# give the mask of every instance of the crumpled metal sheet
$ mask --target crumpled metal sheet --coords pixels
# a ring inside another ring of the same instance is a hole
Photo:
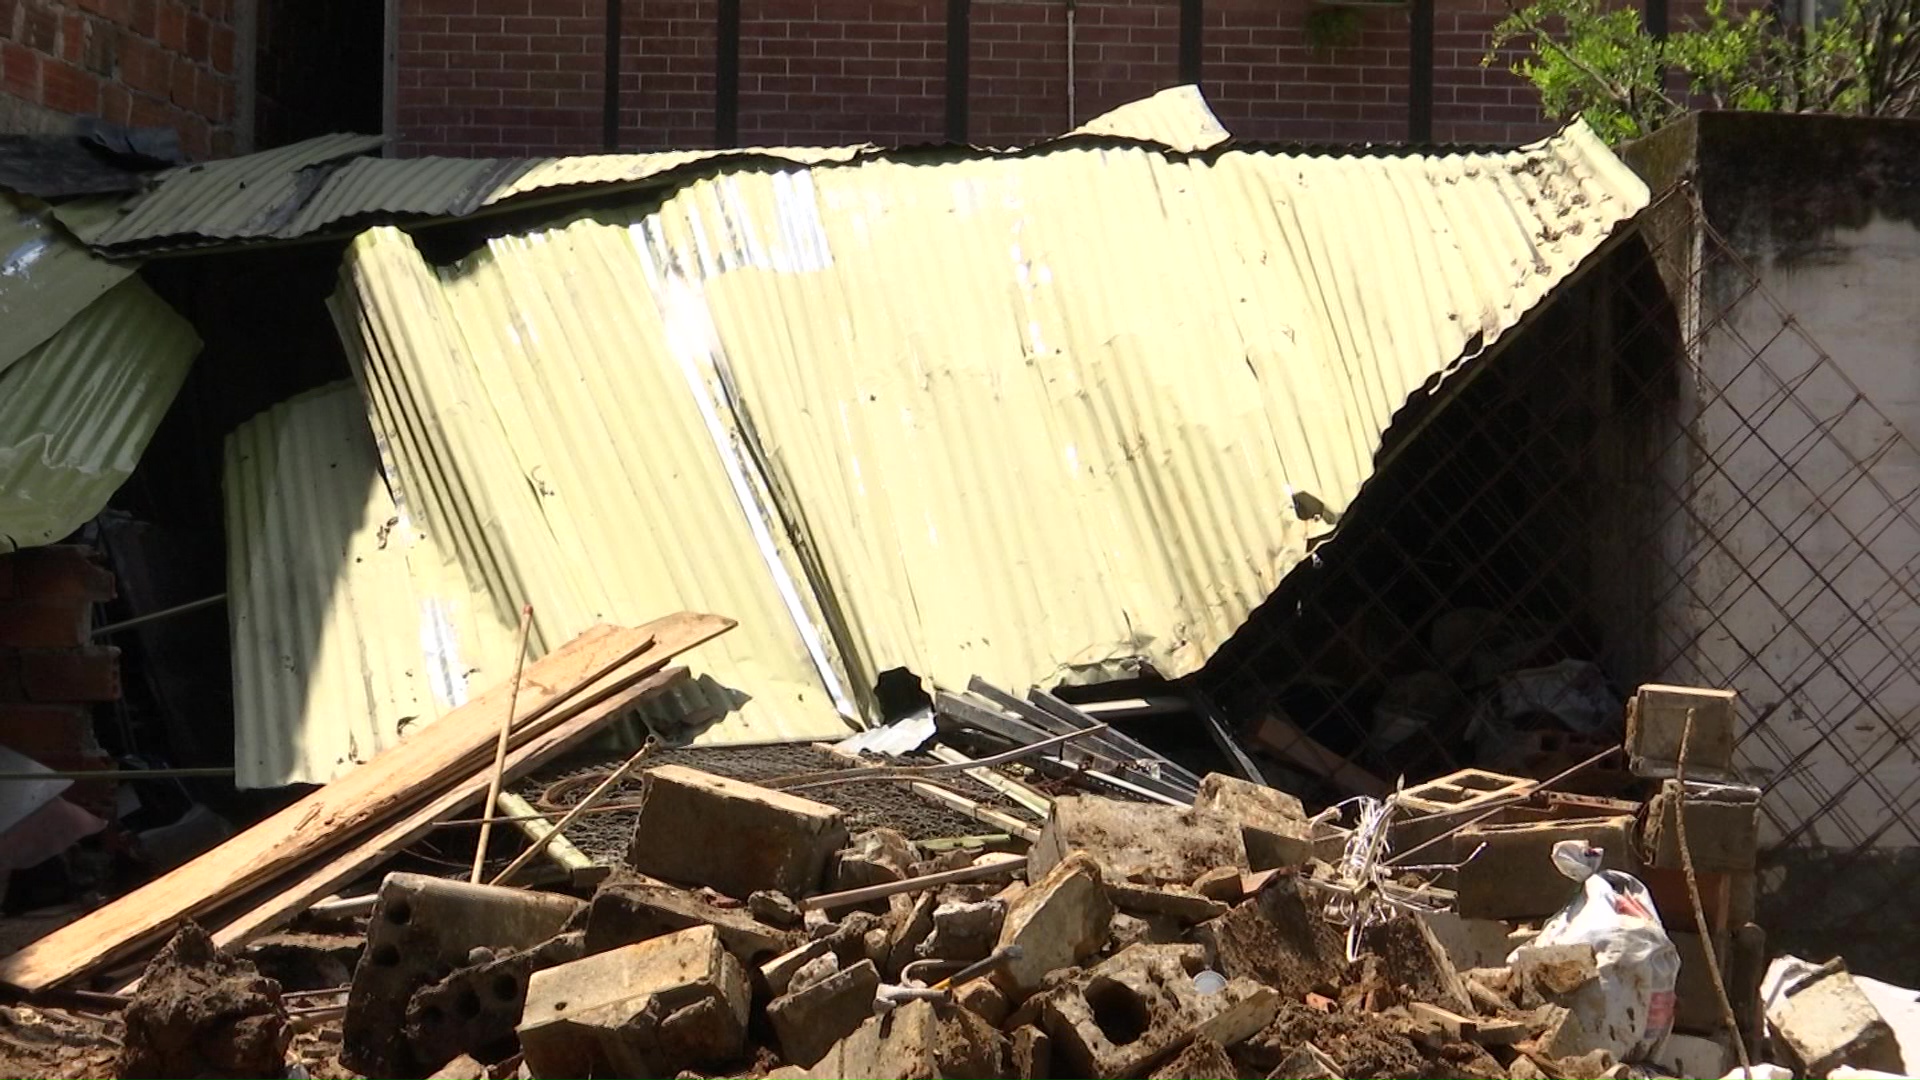
[[[236,785],[243,788],[326,783],[396,742],[402,733],[433,721],[466,701],[470,690],[511,678],[517,623],[469,586],[459,567],[403,516],[387,490],[362,399],[351,383],[344,382],[291,398],[241,425],[227,439],[224,482],[233,667]]]
[[[127,278],[74,315],[62,328],[0,373],[0,549],[55,543],[96,515],[132,472],[160,420],[173,401],[201,344],[192,327],[137,278]]]
[[[0,373],[54,335],[78,313],[134,273],[137,264],[104,260],[74,240],[53,218],[47,206],[34,200],[0,193]]]
[[[1214,114],[1198,87],[1184,85],[1166,89],[1139,101],[1128,103],[1095,118],[1076,129],[1070,134],[1135,139],[1156,143],[1177,151],[1190,152],[1204,150],[1227,142],[1231,136]]]
[[[1195,671],[1305,555],[1309,529],[1292,512],[1296,491],[1344,511],[1368,476],[1382,432],[1408,396],[1499,338],[1648,201],[1647,188],[1581,124],[1512,153],[1327,157],[1229,149],[1193,156],[1072,141],[1015,156],[955,151],[934,161],[863,158],[835,167],[733,170],[688,184],[649,211],[591,213],[564,226],[501,238],[454,267],[430,268],[401,233],[376,228],[353,243],[336,309],[408,506],[508,603],[532,598],[549,641],[595,617],[621,620],[688,605],[740,617],[710,669],[753,698],[736,730],[818,730],[837,709],[871,721],[877,673],[899,666],[949,686],[975,675],[1012,687],[1108,673],[1144,662],[1170,677]]]

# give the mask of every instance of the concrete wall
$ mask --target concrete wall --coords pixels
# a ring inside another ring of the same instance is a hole
[[[1690,178],[1709,231],[1664,253],[1669,283],[1682,298],[1695,341],[1688,389],[1663,476],[1671,495],[1659,556],[1670,576],[1656,615],[1661,678],[1739,689],[1749,729],[1739,748],[1743,768],[1765,787],[1764,839],[1778,848],[1764,882],[1776,920],[1792,923],[1801,949],[1857,952],[1860,928],[1884,926],[1875,913],[1907,903],[1920,878],[1920,766],[1911,743],[1920,732],[1920,281],[1920,122],[1707,113],[1630,151],[1629,158],[1655,181]],[[1876,937],[1875,948],[1920,960],[1920,939]]]

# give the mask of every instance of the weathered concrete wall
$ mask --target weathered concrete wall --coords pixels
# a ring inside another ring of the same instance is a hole
[[[1663,269],[1695,342],[1679,425],[1664,467],[1676,510],[1660,538],[1671,577],[1656,617],[1664,679],[1737,688],[1751,729],[1740,744],[1741,765],[1767,789],[1762,840],[1781,848],[1763,885],[1773,895],[1772,912],[1810,947],[1843,947],[1870,912],[1905,900],[1920,839],[1920,763],[1909,743],[1920,730],[1920,317],[1920,122],[1707,113],[1627,154],[1650,180],[1690,179],[1710,231],[1685,244],[1668,236]]]

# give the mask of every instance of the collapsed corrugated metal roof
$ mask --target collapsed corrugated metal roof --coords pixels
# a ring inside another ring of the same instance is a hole
[[[0,548],[32,546],[57,541],[96,515],[133,470],[159,422],[173,400],[201,343],[191,326],[137,278],[124,279],[72,316],[63,326],[0,373]],[[13,283],[0,280],[0,295],[13,295]],[[87,278],[86,289],[98,284],[97,278]]]
[[[511,611],[503,624],[490,597],[472,591],[460,569],[399,513],[383,480],[363,401],[350,382],[291,398],[228,435],[224,481],[236,731],[236,784],[245,788],[327,782],[393,743],[411,726],[432,721],[466,700],[469,686],[483,687],[510,677],[516,641]]]
[[[738,615],[742,629],[699,663],[752,700],[713,736],[820,732],[848,709],[870,719],[875,674],[899,666],[954,686],[977,674],[1007,685],[1040,683],[1145,661],[1171,677],[1194,671],[1304,555],[1307,533],[1288,496],[1304,490],[1343,510],[1369,475],[1380,435],[1410,392],[1452,369],[1472,341],[1491,344],[1647,202],[1647,189],[1580,124],[1515,152],[1421,157],[1317,157],[1229,149],[1196,156],[1068,143],[1016,156],[958,153],[928,164],[866,157],[841,166],[727,171],[686,185],[646,214],[593,213],[562,227],[503,237],[456,266],[430,268],[397,230],[375,229],[353,243],[336,310],[407,511],[499,599],[532,601],[549,644],[596,619],[628,620],[687,606]]]
[[[134,273],[137,264],[114,262],[99,258],[62,231],[46,206],[36,201],[0,193],[0,373],[54,335],[78,313]]]

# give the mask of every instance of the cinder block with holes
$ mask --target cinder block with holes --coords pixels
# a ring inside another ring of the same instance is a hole
[[[345,1018],[341,1059],[351,1069],[368,1076],[424,1075],[441,1063],[416,1062],[401,1022],[416,992],[444,980],[458,969],[488,962],[496,954],[533,949],[561,934],[587,906],[583,901],[559,895],[449,881],[421,875],[394,873],[384,879],[368,928],[367,945],[356,968]]]
[[[1483,806],[1498,798],[1522,792],[1530,780],[1473,768],[1467,768],[1406,789],[1398,800],[1410,817],[1395,825],[1392,836],[1395,850],[1406,851],[1464,823],[1472,814],[1456,813]],[[1431,850],[1420,862],[1445,862],[1445,850]]]

